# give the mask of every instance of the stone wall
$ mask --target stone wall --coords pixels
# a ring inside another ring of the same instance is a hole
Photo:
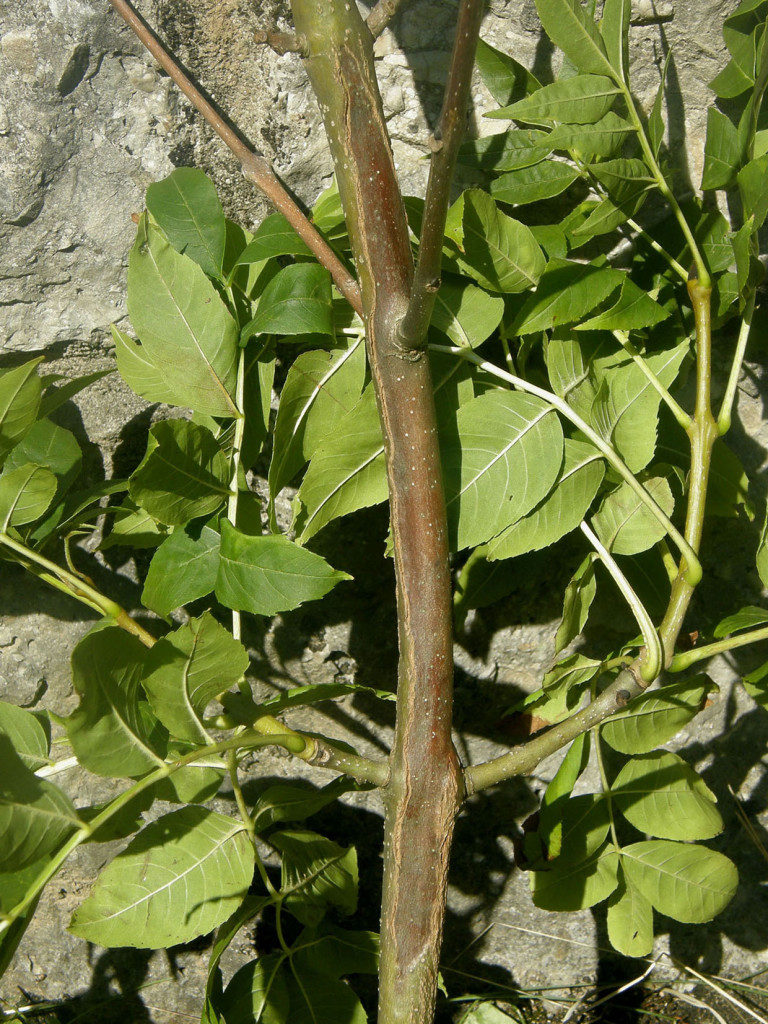
[[[236,162],[169,83],[105,0],[0,0],[0,366],[45,350],[50,371],[72,375],[112,366],[110,323],[125,324],[125,271],[135,229],[130,216],[142,209],[145,188],[178,166],[199,165],[216,181],[228,215],[253,229],[267,212],[267,205],[242,178]],[[317,111],[297,56],[279,56],[251,41],[255,27],[289,27],[283,0],[144,0],[139,9],[195,77],[303,201],[310,204],[330,179],[331,166]],[[458,951],[489,925],[491,929],[480,958],[520,984],[566,983],[597,974],[603,961],[591,942],[602,933],[589,914],[553,918],[532,909],[521,873],[510,876],[512,821],[533,807],[539,778],[484,797],[470,808],[456,838],[467,846],[451,895],[450,942]],[[65,933],[68,916],[109,851],[92,845],[51,885],[0,993],[12,1006],[34,998],[74,997],[84,1020],[175,1021],[198,1012],[206,951],[151,956],[139,951],[91,951]],[[671,145],[686,152],[692,182],[700,180],[708,82],[725,62],[719,25],[736,0],[635,0],[631,41],[637,97],[650,106],[668,47],[675,51],[668,89]],[[456,4],[453,0],[414,0],[376,46],[384,103],[405,191],[419,193],[426,179],[428,126],[437,112]],[[386,682],[394,663],[392,606],[386,574],[381,588],[330,604],[330,612],[297,612],[254,641],[294,681],[317,681],[352,674],[365,683]],[[62,712],[73,707],[67,664],[68,652],[93,619],[13,569],[0,565],[0,685],[3,698],[31,707],[42,697]],[[458,712],[466,728],[464,755],[476,759],[492,748],[486,732],[472,723],[493,688],[532,688],[548,664],[559,595],[524,580],[513,599],[534,625],[521,624],[510,611],[479,614],[457,655],[459,666]],[[80,395],[66,424],[97,444],[86,453],[97,473],[136,464],[150,420],[146,407],[113,374]],[[483,36],[537,70],[552,58],[541,41],[533,0],[490,0]],[[710,710],[701,727],[737,765],[731,734],[743,756],[737,774],[746,791],[765,789],[747,753],[761,727],[743,704],[736,711],[723,701]],[[763,466],[768,443],[758,363],[743,376],[736,435],[751,471]],[[327,729],[373,751],[387,737],[388,721],[368,722],[358,702],[343,702]],[[737,930],[744,904],[725,921],[732,933],[727,962],[746,973],[768,939],[756,922],[748,934]],[[327,825],[337,836],[376,835],[380,827],[376,801],[366,797],[356,819],[343,805]],[[473,97],[473,126],[478,133],[501,127],[478,116],[492,103],[478,80]],[[122,574],[115,595],[129,605],[136,597],[132,566],[110,559]],[[715,578],[707,595],[723,601],[740,592],[743,580]],[[272,780],[293,774],[293,764],[275,756],[258,769]],[[715,957],[715,939],[694,938],[694,952]],[[361,574],[369,556],[365,521],[359,530]],[[523,931],[556,937],[529,936],[526,955],[511,952]],[[244,936],[231,957],[247,956],[251,946]],[[723,665],[717,678],[725,685],[733,676]],[[375,900],[364,924],[375,928]],[[365,608],[367,629],[353,620]],[[738,530],[728,542],[749,544]],[[143,996],[130,994],[151,982]]]

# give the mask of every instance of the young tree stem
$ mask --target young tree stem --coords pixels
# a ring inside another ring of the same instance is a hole
[[[385,807],[384,879],[382,904],[379,1024],[427,1024],[433,1017],[444,912],[449,851],[455,818],[463,795],[459,762],[451,740],[453,656],[449,552],[433,392],[427,355],[422,343],[404,345],[398,329],[412,296],[413,270],[407,225],[374,69],[372,35],[354,5],[340,0],[292,0],[296,30],[309,40],[307,69],[324,118],[361,286],[369,358],[384,436],[397,586],[399,661],[397,714],[389,780],[383,791]]]

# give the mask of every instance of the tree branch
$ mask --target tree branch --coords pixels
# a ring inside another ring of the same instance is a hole
[[[286,219],[319,261],[330,273],[338,289],[358,314],[362,313],[360,290],[354,278],[278,179],[265,159],[252,151],[193,83],[127,0],[109,0],[113,7],[123,18],[146,48],[240,162],[243,175],[257,187]]]
[[[409,0],[379,0],[370,12],[366,20],[367,26],[373,38],[378,37],[385,29],[389,23],[395,16],[400,8],[402,8]]]
[[[417,263],[408,309],[399,326],[400,340],[405,349],[416,349],[423,347],[439,287],[446,216],[450,198],[450,189],[459,147],[465,131],[467,111],[478,36],[484,8],[484,0],[461,0],[452,55],[439,122],[431,141],[432,155],[426,195]]]

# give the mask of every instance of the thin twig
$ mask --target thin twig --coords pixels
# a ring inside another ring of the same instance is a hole
[[[484,6],[483,0],[462,0],[459,11],[452,56],[439,122],[431,141],[432,156],[426,194],[417,262],[408,308],[399,326],[399,334],[403,348],[410,349],[423,347],[439,287],[446,215],[450,198],[450,188],[459,147],[465,131],[467,105],[469,97],[477,43]]]
[[[109,0],[113,7],[123,18],[141,42],[241,163],[243,175],[257,187],[286,219],[320,262],[330,273],[338,289],[359,315],[362,309],[359,286],[353,276],[306,216],[276,176],[265,159],[253,152],[192,82],[148,26],[127,0]]]

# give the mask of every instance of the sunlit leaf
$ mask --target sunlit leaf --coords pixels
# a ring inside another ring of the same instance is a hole
[[[621,292],[615,304],[608,309],[585,321],[574,325],[575,330],[607,330],[630,331],[654,326],[670,316],[670,311],[661,306],[650,297],[647,292],[640,288],[627,276],[623,282]]]
[[[578,0],[536,0],[536,6],[543,26],[548,36],[581,71],[605,75],[614,75],[614,70],[606,53],[606,49],[597,27],[590,14],[583,8]]]
[[[517,334],[527,334],[572,323],[579,320],[603,301],[623,283],[624,275],[613,268],[552,258],[548,264],[534,294],[529,297],[514,318],[511,329]]]
[[[237,325],[203,270],[192,260],[179,254],[145,216],[141,220],[136,240],[129,259],[128,280],[128,311],[141,346],[119,333],[118,368],[130,386],[149,401],[171,402],[213,416],[232,417],[238,414],[231,396],[235,385],[238,337]]]
[[[708,691],[713,685],[706,676],[698,676],[681,682],[670,684],[639,695],[626,707],[609,718],[601,727],[601,737],[614,749],[627,754],[648,753],[669,740],[687,724],[699,711]]]
[[[677,755],[664,751],[654,751],[629,759],[611,785],[612,800],[631,824],[645,834],[665,839],[690,840],[711,838],[723,830],[722,819],[715,806],[716,798],[698,774]]]
[[[663,840],[638,842],[622,849],[622,864],[629,880],[657,910],[675,920],[687,923],[702,923],[711,920],[727,906],[734,894],[738,883],[738,873],[733,863],[724,855],[700,846]]]
[[[256,312],[248,327],[251,333],[272,333],[286,335],[319,334],[329,335],[333,334],[333,317],[331,297],[331,279],[327,270],[316,263],[301,263],[288,266],[279,271],[266,287],[260,298]]]
[[[269,472],[270,495],[273,499],[312,456],[324,439],[330,435],[344,415],[352,410],[360,397],[365,379],[365,352],[362,338],[356,338],[345,347],[328,350],[313,350],[301,353],[292,364],[281,393],[273,439],[273,452]]]
[[[491,540],[488,545],[487,557],[490,561],[508,558],[551,545],[579,525],[593,501],[604,475],[604,466],[597,451],[593,446],[567,437],[564,443],[564,460],[558,477],[549,495],[533,510]]]
[[[653,916],[651,904],[631,882],[621,869],[619,885],[607,902],[607,924],[609,939],[616,950],[624,956],[644,957],[651,953],[653,946]]]
[[[190,167],[177,167],[168,177],[149,186],[146,195],[147,209],[176,250],[194,260],[209,277],[221,278],[226,240],[226,224],[222,206],[213,183],[201,169]]]
[[[666,526],[658,520],[630,486],[625,481],[608,494],[592,520],[594,530],[604,545],[614,554],[634,555],[651,547],[666,535]],[[674,499],[668,481],[663,477],[654,477],[644,481],[643,486],[665,513],[670,517],[674,509]]]
[[[457,550],[483,543],[525,514],[548,494],[559,473],[563,458],[563,437],[560,422],[552,407],[540,399],[517,392],[493,390],[479,396],[459,409],[456,420],[456,433],[440,438],[451,549]]]
[[[634,134],[635,128],[627,121],[610,111],[598,121],[590,125],[558,124],[552,132],[546,137],[547,145],[556,150],[571,150],[583,160],[590,161],[597,157],[610,157],[615,155],[629,135]]]
[[[189,421],[176,419],[162,421],[154,425],[150,432],[147,454],[131,478],[129,489],[132,499],[158,520],[169,525],[184,525],[191,519],[210,515],[221,506],[229,494],[229,467],[227,458],[209,429]]]
[[[45,513],[52,501],[57,489],[57,479],[49,469],[32,463],[28,463],[16,469],[5,469],[0,476],[0,530],[7,532],[8,528],[34,522]]]
[[[493,47],[483,40],[479,38],[476,53],[476,65],[482,81],[497,103],[505,105],[524,95],[539,89],[540,85],[535,76],[515,59]]]
[[[142,683],[155,714],[174,737],[202,745],[212,742],[201,720],[207,706],[213,698],[234,686],[243,676],[249,665],[248,655],[241,643],[213,618],[209,611],[199,618],[193,618],[176,630],[159,639],[149,651]]]
[[[13,747],[10,736],[3,731],[0,735],[0,871],[17,871],[38,860],[57,847],[81,823],[68,797],[49,781],[37,778],[29,769]]]
[[[619,854],[607,843],[585,860],[575,863],[568,861],[555,861],[549,870],[530,872],[530,882],[533,901],[538,908],[554,911],[574,911],[588,908],[604,900],[616,889],[618,881]]]
[[[282,214],[274,213],[265,218],[259,226],[252,239],[239,257],[238,264],[252,264],[281,255],[299,255],[310,256],[311,252]]]
[[[147,650],[137,638],[116,626],[92,629],[76,646],[72,655],[72,675],[74,687],[80,696],[79,706],[65,721],[69,740],[80,763],[90,771],[100,775],[124,778],[142,775],[164,764],[165,735],[149,712],[141,687]]]
[[[596,593],[596,584],[594,572],[595,552],[590,552],[569,581],[565,592],[563,617],[556,635],[555,649],[557,654],[564,649],[583,629],[586,623],[591,605]]]
[[[475,348],[485,341],[500,323],[504,310],[504,301],[500,295],[492,295],[470,282],[459,282],[455,280],[443,281],[437,294],[432,319],[432,325],[442,331],[456,344],[464,347]]]
[[[220,537],[217,531],[205,525],[197,536],[185,530],[177,529],[161,543],[151,562],[145,581],[142,596],[142,604],[164,617],[182,605],[205,596],[214,589],[218,572]]]
[[[325,438],[314,453],[297,497],[301,505],[294,524],[300,542],[304,543],[333,519],[365,507],[385,501],[388,493],[384,456],[384,447],[373,387],[368,386],[354,408],[341,419],[332,433]]]
[[[585,74],[566,79],[561,79],[534,92],[513,104],[488,113],[487,117],[512,119],[529,123],[546,125],[554,123],[562,123],[584,125],[593,124],[601,119],[610,109],[620,90],[612,80],[601,75]]]
[[[356,852],[354,847],[345,848],[315,833],[300,831],[285,831],[271,834],[270,842],[282,855],[282,871],[281,892],[284,906],[305,925],[318,925],[328,907],[334,907],[344,916],[353,913],[357,906],[357,893],[358,877]]]
[[[224,519],[222,528],[219,570],[215,589],[217,597],[226,607],[261,615],[272,615],[298,607],[302,603],[322,597],[338,583],[351,578],[348,574],[335,570],[320,556],[298,545],[282,535],[249,536],[242,533]]]
[[[707,129],[704,166],[701,185],[702,189],[711,189],[724,188],[731,184],[739,168],[741,161],[741,149],[736,128],[728,117],[715,107],[711,105],[707,112]]]
[[[50,738],[50,726],[43,716],[4,701],[0,701],[0,733],[8,737],[16,753],[28,769],[33,772],[49,761]]]
[[[461,250],[455,257],[461,268],[482,286],[494,292],[509,293],[522,291],[536,284],[544,268],[544,257],[529,228],[500,211],[491,197],[478,190],[470,190],[462,195]]]
[[[763,608],[752,606],[747,606],[721,620],[716,627],[713,634],[716,640],[738,632],[744,629],[754,629],[768,623],[768,608]]]
[[[201,806],[189,806],[169,813],[147,826],[100,874],[89,896],[74,914],[69,929],[75,935],[106,947],[128,945],[141,948],[166,948],[208,933],[228,918],[245,897],[253,875],[254,849],[241,821],[224,816]]]
[[[38,357],[18,367],[0,372],[0,465],[4,460],[6,455],[25,435],[36,421],[41,398],[42,386],[36,370],[43,357]]]
[[[512,205],[523,205],[554,197],[566,190],[580,175],[578,170],[563,162],[551,160],[545,162],[511,171],[491,182],[490,187],[491,193],[496,200]]]

